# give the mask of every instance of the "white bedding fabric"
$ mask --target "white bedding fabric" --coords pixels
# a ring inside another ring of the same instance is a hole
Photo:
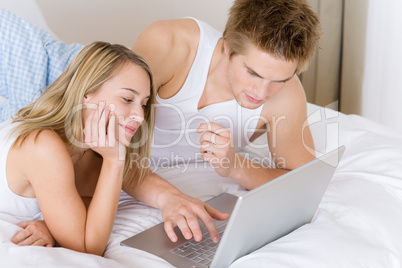
[[[347,116],[309,104],[310,124],[317,150],[322,153],[335,148],[339,145],[346,145],[347,149],[312,222],[300,228],[288,235],[236,261],[230,268],[259,267],[306,267],[311,268],[338,267],[402,267],[402,137],[389,129],[358,116]],[[159,211],[135,200],[123,192],[121,198],[117,216],[111,237],[104,257],[80,253],[62,248],[20,247],[10,243],[11,237],[21,229],[15,224],[22,220],[0,214],[0,267],[144,267],[148,268],[172,266],[156,256],[135,249],[119,246],[121,241],[162,221]],[[184,167],[158,170],[159,174],[173,183],[186,193],[205,200],[224,192],[240,195],[245,191],[229,179],[219,177],[209,168],[191,166],[183,173]],[[51,32],[34,0],[0,0],[0,5],[21,15],[29,21]],[[255,154],[261,155],[261,151],[248,149]]]
[[[338,145],[346,145],[346,151],[324,196],[312,223],[305,225],[286,236],[234,262],[230,267],[234,268],[253,267],[335,267],[402,267],[402,138],[396,132],[361,117],[352,115],[348,116],[309,104],[310,123],[317,150],[321,152],[329,151]],[[135,200],[123,192],[121,198],[117,216],[105,257],[79,253],[62,248],[20,247],[11,243],[10,238],[21,229],[14,224],[19,220],[0,215],[0,267],[24,267],[28,266],[53,267],[172,267],[167,262],[146,252],[121,246],[120,241],[161,222],[161,215],[159,211]],[[224,191],[240,196],[245,190],[229,179],[220,177],[213,170],[200,166],[191,166],[183,173],[183,167],[165,168],[157,171],[161,176],[170,181],[188,194],[206,200]],[[318,114],[323,120],[315,122]],[[260,151],[252,151],[258,155]]]

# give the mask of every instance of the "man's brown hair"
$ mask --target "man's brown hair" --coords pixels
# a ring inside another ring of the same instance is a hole
[[[318,42],[321,34],[321,28],[318,16],[304,0],[235,0],[229,12],[229,18],[227,22],[223,37],[227,44],[227,47],[230,58],[234,55],[244,53],[249,44],[255,45],[258,49],[289,61],[297,61],[298,65],[296,72],[299,74],[307,69],[308,65],[313,57],[318,46]]]

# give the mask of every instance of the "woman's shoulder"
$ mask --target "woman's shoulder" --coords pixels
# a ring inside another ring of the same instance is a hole
[[[24,156],[34,159],[50,161],[53,161],[56,155],[58,159],[69,156],[66,145],[61,138],[57,133],[49,129],[45,129],[43,130],[35,130],[30,133],[22,143],[17,141],[14,147]]]
[[[70,177],[74,175],[74,169],[71,158],[66,146],[61,138],[54,131],[46,129],[47,130],[35,130],[30,133],[23,142],[16,141],[10,150],[7,161],[8,173],[11,177],[17,178],[31,185],[45,182],[47,177],[48,178]]]

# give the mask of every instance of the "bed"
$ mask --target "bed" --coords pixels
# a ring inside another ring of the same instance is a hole
[[[337,267],[402,267],[402,137],[400,133],[356,115],[346,115],[324,107],[308,104],[308,118],[318,156],[342,145],[346,145],[346,150],[342,158],[314,217],[312,222],[234,262],[230,268],[249,267]],[[32,266],[47,267],[172,267],[169,263],[151,254],[135,249],[121,246],[120,241],[155,225],[162,221],[160,211],[136,200],[122,192],[115,223],[104,257],[75,252],[64,248],[20,247],[10,242],[11,237],[21,229],[16,224],[22,220],[0,214],[0,267],[28,267]],[[154,168],[155,172],[176,186],[184,192],[205,201],[223,192],[227,192],[239,196],[245,193],[244,189],[229,179],[220,177],[207,165],[195,165]],[[242,149],[243,154],[247,153],[252,157],[268,157],[261,148],[257,149],[252,144]],[[259,148],[264,146],[264,136],[255,141]]]

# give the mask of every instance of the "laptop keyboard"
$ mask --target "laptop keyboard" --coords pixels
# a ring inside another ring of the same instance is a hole
[[[209,266],[215,254],[218,244],[214,243],[211,239],[208,232],[202,234],[204,239],[198,243],[193,239],[185,242],[170,250],[172,253],[191,260],[204,266]],[[220,239],[221,238],[228,222],[225,222],[220,225],[217,228]]]

